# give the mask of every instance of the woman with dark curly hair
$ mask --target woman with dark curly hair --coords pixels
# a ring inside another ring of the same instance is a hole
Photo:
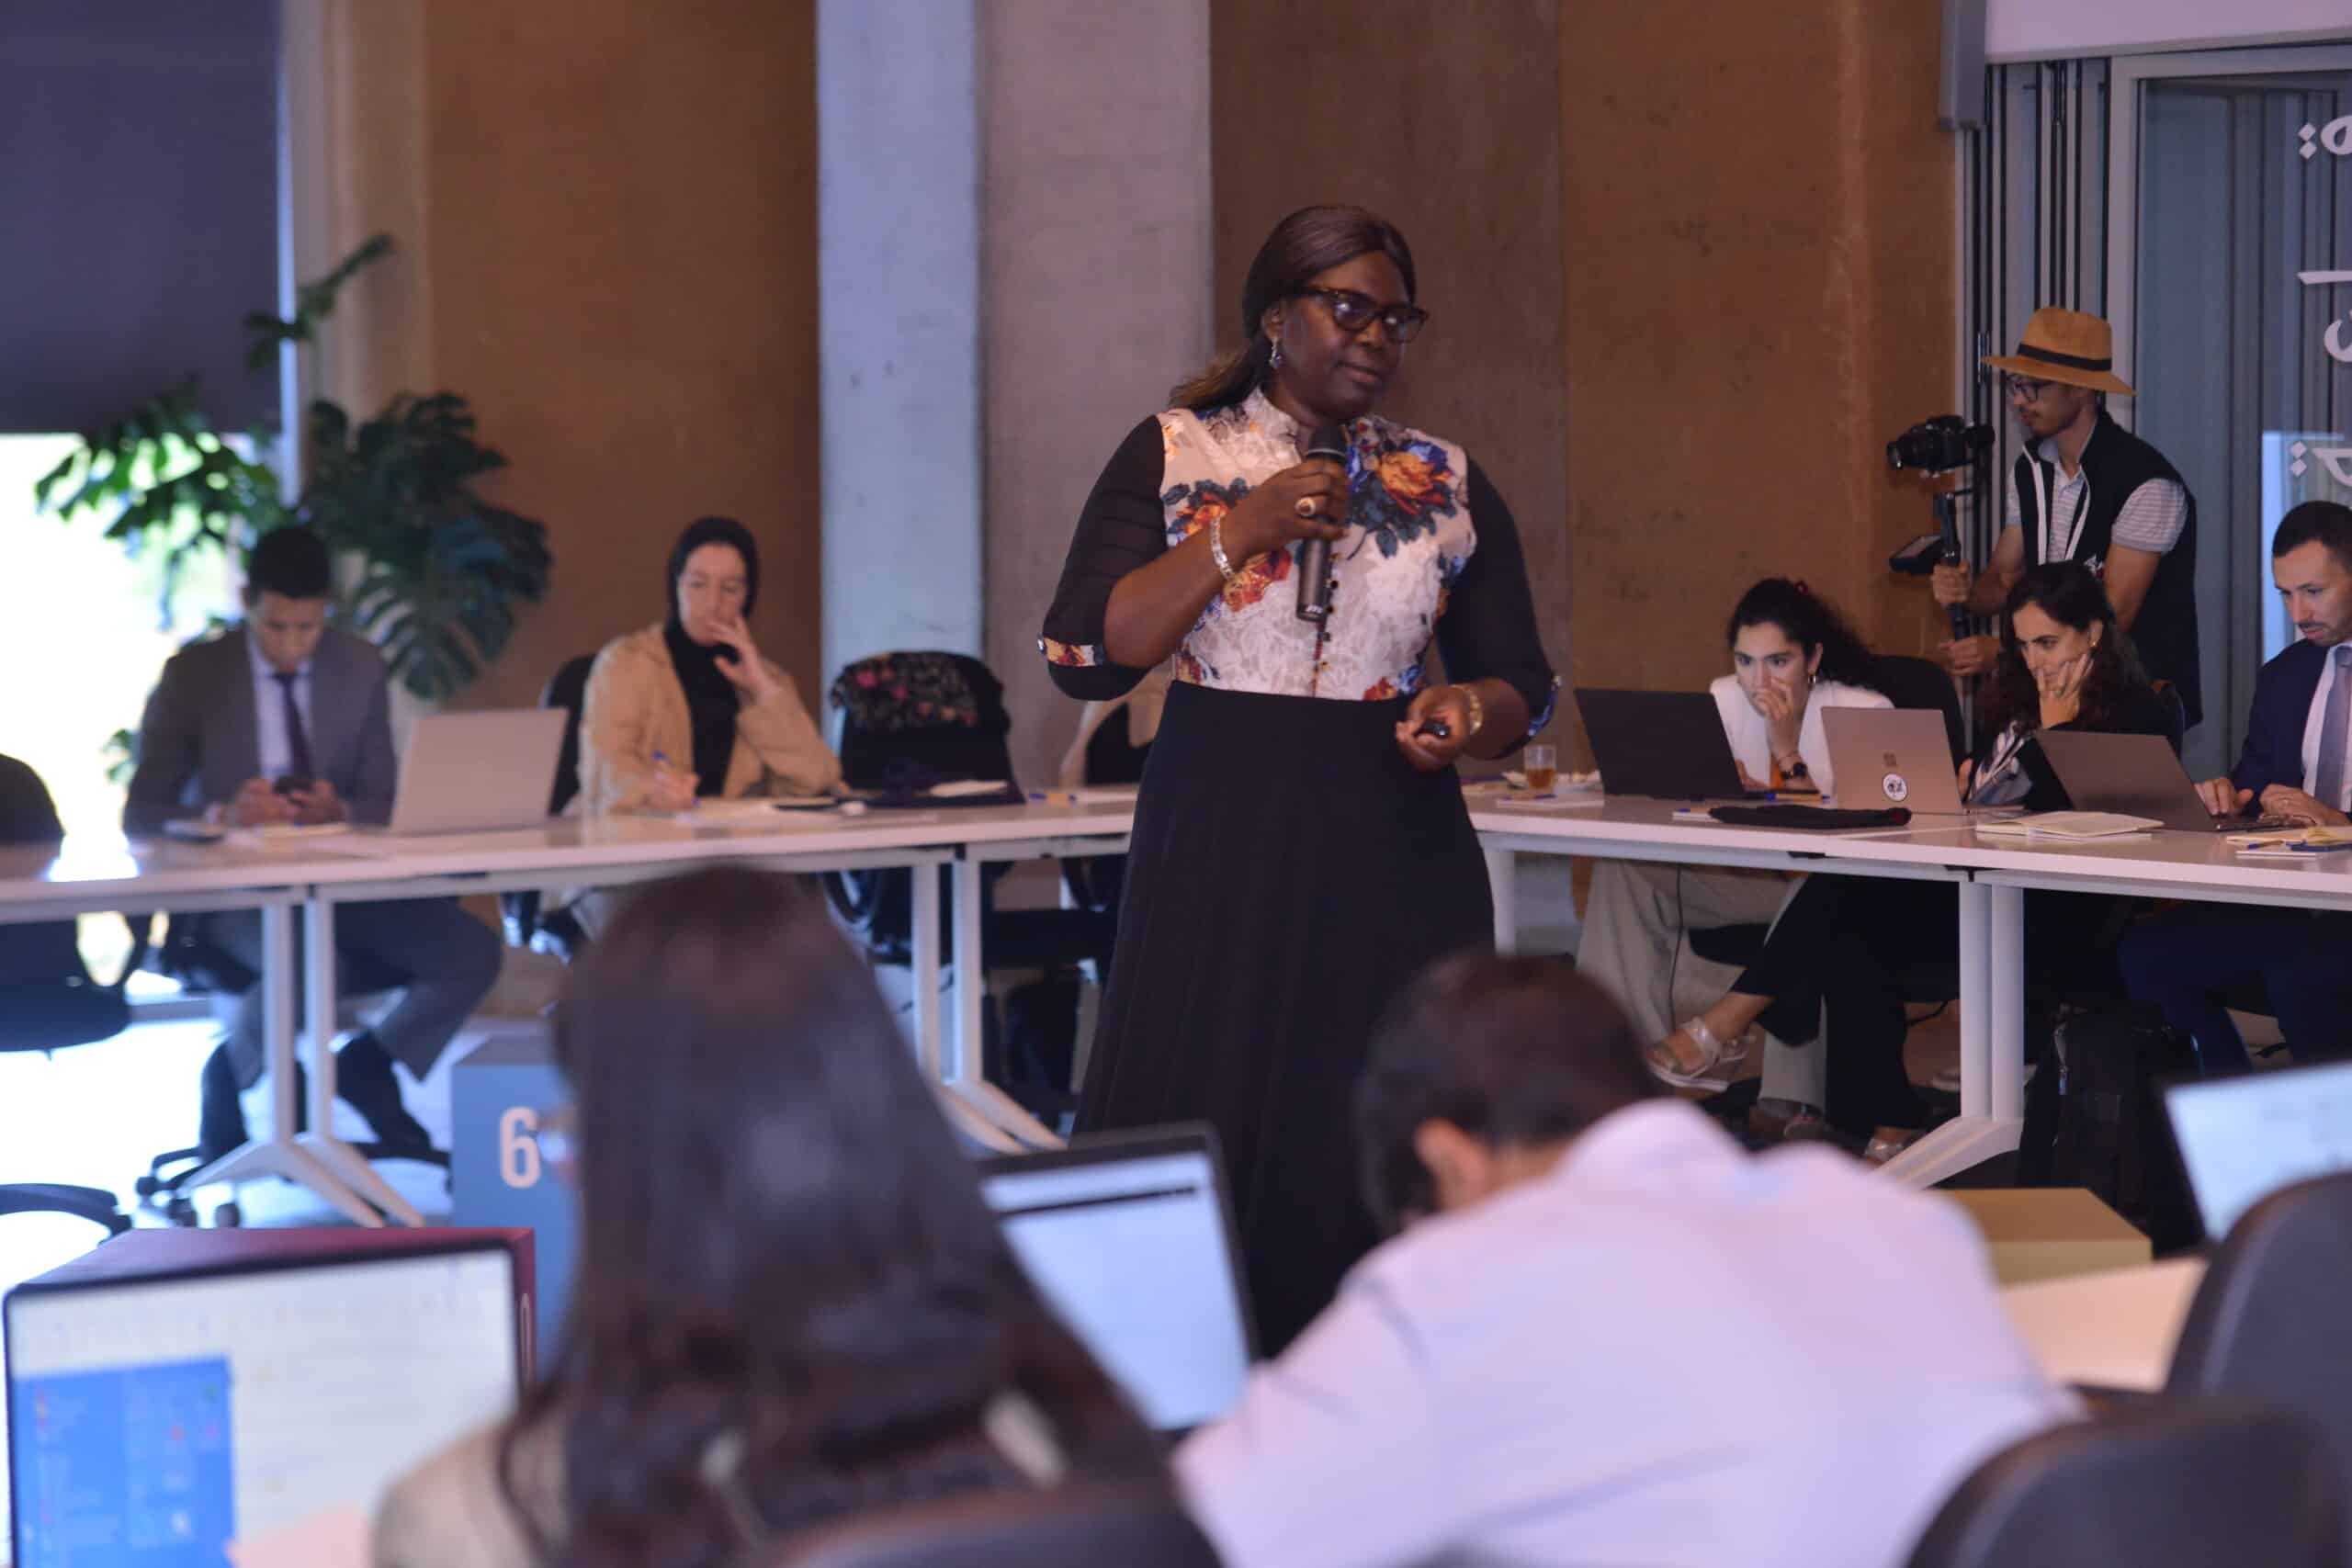
[[[1155,1441],[1020,1270],[873,983],[819,904],[781,875],[729,867],[653,886],[632,899],[571,975],[556,1026],[557,1059],[574,1098],[582,1253],[555,1371],[506,1422],[458,1443],[393,1488],[377,1521],[376,1568],[715,1568],[767,1559],[764,1543],[853,1512],[978,1489],[1046,1485],[1069,1478],[1148,1481],[1161,1472]]]
[[[1415,259],[1395,227],[1359,208],[1314,207],[1283,218],[1257,254],[1240,293],[1241,346],[1171,393],[1172,406],[1136,424],[1104,469],[1084,508],[1039,645],[1061,690],[1084,700],[1114,698],[1166,660],[1176,676],[1140,789],[1115,953],[1080,1112],[1084,1131],[1196,1118],[1215,1124],[1227,1157],[1261,1334],[1277,1349],[1328,1302],[1342,1273],[1375,1239],[1356,1198],[1346,1107],[1376,1013],[1393,990],[1432,957],[1492,941],[1491,894],[1453,764],[1509,755],[1549,718],[1555,682],[1541,649],[1516,527],[1498,493],[1459,446],[1374,413],[1430,313],[1418,304]],[[1329,615],[1317,615],[1299,590],[1328,545]],[[1430,676],[1431,644],[1443,654],[1446,684]]]
[[[1785,907],[1763,951],[1725,996],[1699,1017],[1707,1032],[1729,1040],[1758,1021],[1775,1037],[1792,1043],[1814,1039],[1827,1011],[1826,1120],[1840,1131],[1867,1138],[1866,1157],[1889,1159],[1924,1131],[1926,1108],[1904,1072],[1903,1043],[1908,1027],[1896,977],[1905,966],[1952,952],[1956,938],[1956,894],[1948,885],[1816,874],[1807,879]],[[2003,649],[1985,698],[1977,754],[1960,770],[1960,789],[1970,806],[2016,805],[2033,810],[2064,809],[2069,803],[2034,739],[2047,729],[2172,735],[2175,711],[2150,685],[2097,577],[2076,562],[2052,562],[2026,570],[2009,594],[2003,616]],[[2112,903],[2101,896],[2034,892],[2026,896],[2027,965],[2031,978],[2081,970],[2113,958],[2090,951]],[[1697,1043],[1679,1029],[1652,1050],[1652,1069],[1670,1081],[1698,1052]]]

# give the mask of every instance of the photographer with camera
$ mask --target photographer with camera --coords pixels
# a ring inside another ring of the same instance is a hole
[[[2078,560],[2102,580],[2119,627],[2129,632],[2153,680],[2177,692],[2189,727],[2201,718],[2195,594],[2195,505],[2180,475],[2157,450],[2117,424],[2105,410],[2103,393],[2132,394],[2132,388],[2112,373],[2111,329],[2104,320],[2072,310],[2047,308],[2034,313],[2013,356],[1988,356],[2028,443],[2014,465],[2005,523],[1985,573],[1978,578],[1963,564],[1939,565],[1932,577],[1937,603],[1977,615],[1996,615],[2026,569],[2051,561]],[[1954,637],[1939,650],[1955,676],[1990,672],[2001,651],[1998,635]]]

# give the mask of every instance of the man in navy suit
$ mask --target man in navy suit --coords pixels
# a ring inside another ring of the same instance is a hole
[[[2208,806],[2219,816],[2259,809],[2329,826],[2352,826],[2352,509],[2332,502],[2308,502],[2287,513],[2273,539],[2274,581],[2301,638],[2259,671],[2243,753],[2232,775],[2199,784]],[[2352,1044],[2352,916],[2284,908],[2202,904],[2146,921],[2128,933],[2120,955],[2132,996],[2162,1005],[2169,1023],[2192,1034],[2207,1072],[2233,1070],[2247,1063],[2244,1044],[2229,1020],[2221,997],[2233,987],[2259,977],[2289,1045],[2301,1057],[2334,1054]]]
[[[167,662],[141,717],[136,770],[123,816],[127,833],[154,833],[172,818],[208,816],[232,827],[388,821],[397,784],[384,662],[367,641],[326,625],[332,567],[326,547],[310,529],[283,526],[260,540],[248,564],[244,625],[183,649]],[[428,1145],[427,1134],[405,1109],[392,1065],[398,1060],[421,1078],[497,978],[503,951],[498,937],[449,898],[345,905],[337,910],[336,946],[344,957],[366,956],[408,979],[394,1007],[337,1051],[339,1095],[362,1113],[379,1142],[396,1148]],[[199,1146],[209,1159],[246,1140],[238,1096],[264,1068],[260,986],[225,1000],[225,1040],[203,1068]],[[262,965],[259,915],[247,911],[203,916],[203,938],[256,974]]]

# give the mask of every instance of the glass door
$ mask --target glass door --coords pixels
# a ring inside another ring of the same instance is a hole
[[[2189,737],[2187,761],[2199,778],[2225,771],[2241,744],[2256,671],[2291,637],[2269,580],[2269,541],[2282,513],[2308,498],[2352,502],[2352,48],[2328,47],[2122,59],[2113,62],[2108,309],[2117,333],[2118,369],[2139,389],[2136,400],[2116,400],[2115,415],[2171,458],[2197,499],[2197,585],[2206,719]]]

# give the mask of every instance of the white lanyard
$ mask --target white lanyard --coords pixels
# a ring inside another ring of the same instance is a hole
[[[2054,461],[2046,474],[2038,461],[2034,466],[2039,481],[2047,487],[2041,495],[2042,559],[2045,563],[2072,560],[2086,522],[2089,491],[2088,475],[2080,468],[2076,469],[2077,498],[2063,550],[2056,548],[2053,538],[2055,486],[2050,480],[2058,469]]]

